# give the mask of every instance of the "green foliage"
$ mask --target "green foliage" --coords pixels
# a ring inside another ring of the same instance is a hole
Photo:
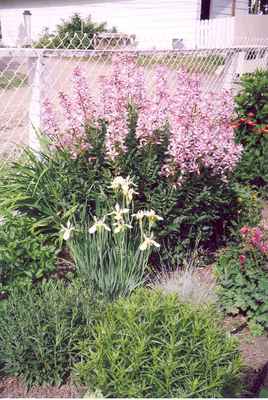
[[[11,71],[1,71],[0,80],[0,89],[10,89],[20,87],[27,85],[28,79],[26,74],[20,73],[16,71],[15,72]]]
[[[251,248],[246,251],[240,246],[233,246],[222,252],[215,267],[215,271],[219,286],[218,294],[221,306],[227,314],[237,315],[241,312],[247,316],[249,323],[249,327],[252,333],[256,335],[263,333],[264,329],[268,329],[268,273],[267,264],[268,260],[266,255],[261,254],[258,250]],[[244,254],[246,258],[245,263],[241,263],[239,257]]]
[[[61,24],[58,25],[55,33],[50,33],[47,29],[41,38],[34,45],[34,47],[39,48],[56,48],[79,49],[93,49],[92,39],[95,34],[103,32],[107,32],[106,23],[101,23],[99,24],[91,21],[91,18],[82,19],[79,14],[75,13],[67,22],[63,20]],[[113,28],[113,32],[117,32],[115,28]]]
[[[82,361],[75,366],[74,372],[79,382],[86,385],[90,389],[99,391],[106,397],[143,398],[184,397],[220,397],[224,395],[226,389],[237,376],[240,364],[237,347],[233,339],[226,337],[215,319],[216,310],[210,307],[201,309],[188,305],[179,303],[176,296],[141,289],[127,299],[122,299],[112,304],[108,305],[99,322],[94,326],[91,338],[81,343],[80,347],[81,351]]]
[[[127,296],[135,289],[144,283],[145,275],[148,270],[148,261],[152,246],[161,247],[154,239],[154,230],[158,221],[163,219],[151,210],[139,210],[137,214],[132,214],[135,204],[133,197],[135,193],[133,180],[129,177],[125,179],[120,176],[114,178],[110,185],[116,198],[113,205],[108,196],[105,212],[101,209],[100,216],[94,216],[94,221],[84,221],[82,228],[76,227],[65,228],[63,235],[67,234],[67,241],[69,235],[74,236],[69,242],[71,254],[75,262],[78,275],[92,290],[110,300],[123,296]],[[98,203],[96,209],[100,209]]]
[[[33,218],[18,214],[6,214],[0,225],[0,290],[8,291],[12,287],[26,285],[30,282],[40,279],[53,272],[56,267],[56,247],[52,244],[48,242],[48,238],[41,234],[34,232],[33,228],[35,221]]]
[[[82,214],[86,203],[89,213],[92,207],[95,212],[95,199],[100,190],[99,188],[103,179],[99,171],[99,164],[95,164],[95,168],[91,168],[87,160],[83,158],[76,160],[72,160],[67,154],[62,151],[51,153],[44,153],[36,154],[29,149],[24,152],[24,159],[11,163],[2,177],[0,185],[0,209],[5,210],[17,210],[27,215],[36,219],[34,228],[48,234],[57,236],[62,224],[63,226],[71,216]]]
[[[214,74],[217,69],[220,65],[224,65],[224,61],[225,61],[223,56],[215,55],[201,56],[197,53],[194,55],[190,55],[175,53],[170,52],[170,53],[159,54],[156,58],[154,54],[145,54],[139,55],[138,59],[138,63],[142,66],[146,66],[148,68],[152,68],[158,65],[167,65],[170,69],[179,70],[183,69],[189,72],[194,73],[204,73],[205,70],[207,74]]]
[[[140,195],[137,202],[137,207],[148,209],[153,208],[163,219],[156,228],[156,236],[161,244],[161,254],[162,262],[176,266],[182,262],[185,252],[190,248],[194,247],[197,237],[200,237],[200,246],[207,250],[214,250],[224,242],[231,229],[233,222],[238,220],[239,205],[237,201],[237,194],[231,184],[222,182],[222,178],[205,169],[201,175],[191,175],[187,177],[180,187],[175,187],[164,177],[160,174],[166,161],[167,137],[164,145],[152,145],[144,149],[140,149],[133,140],[129,139],[128,144],[128,150],[124,159],[119,161],[119,167],[125,175],[134,175]],[[158,256],[156,253],[153,258],[155,262],[159,263]]]
[[[106,232],[99,233],[97,236],[93,236],[88,233],[88,229],[83,230],[85,231],[80,232],[72,242],[71,247],[71,253],[75,263],[78,276],[95,292],[110,300],[130,294],[136,288],[142,285],[144,281],[144,275],[147,267],[148,257],[148,251],[144,254],[137,249],[140,243],[134,235],[129,232],[124,234],[116,235]]]
[[[4,364],[3,371],[8,374],[22,377],[25,383],[29,386],[47,384],[61,384],[68,378],[71,366],[78,358],[76,346],[83,336],[84,327],[92,322],[97,309],[88,290],[75,283],[66,288],[63,283],[50,281],[49,283],[44,283],[34,288],[26,288],[13,290],[1,311],[0,326],[0,359]]]
[[[262,203],[259,193],[250,186],[249,185],[234,183],[233,188],[236,194],[236,198],[238,209],[238,217],[233,223],[231,239],[235,241],[239,240],[239,229],[246,225],[251,226],[256,226],[260,223],[261,219]]]
[[[237,179],[242,182],[246,182],[260,186],[267,184],[268,180],[268,160],[267,156],[268,148],[268,71],[257,71],[256,73],[244,75],[241,79],[242,88],[235,100],[239,126],[236,132],[237,141],[241,143],[244,147],[243,155],[236,172]]]
[[[136,210],[143,209],[154,209],[164,220],[158,224],[155,231],[156,239],[161,243],[161,262],[170,264],[175,266],[181,263],[186,250],[195,245],[196,237],[200,236],[200,245],[206,250],[212,251],[224,242],[230,232],[234,222],[239,219],[239,204],[237,200],[237,193],[230,183],[225,183],[217,176],[213,175],[211,171],[204,171],[200,176],[190,175],[180,187],[175,187],[165,177],[161,176],[161,170],[166,160],[165,156],[168,140],[168,136],[164,145],[152,145],[143,150],[138,147],[131,128],[127,143],[128,151],[112,165],[105,160],[105,152],[103,144],[105,134],[105,130],[96,139],[92,149],[75,160],[61,149],[53,153],[49,151],[38,156],[31,150],[25,151],[25,161],[19,161],[12,164],[5,174],[0,185],[0,209],[16,209],[36,218],[36,227],[46,233],[57,236],[62,225],[66,224],[68,219],[73,216],[77,218],[83,213],[95,214],[96,202],[107,203],[107,196],[112,194],[109,185],[112,177],[121,174],[125,176],[134,176],[139,194],[136,200]],[[154,263],[160,264],[159,253],[153,253],[151,260]],[[89,156],[96,161],[89,164]],[[135,117],[130,124],[135,125]],[[89,136],[93,134],[89,129]]]

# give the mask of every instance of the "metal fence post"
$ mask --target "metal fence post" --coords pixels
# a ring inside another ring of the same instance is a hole
[[[231,90],[233,89],[234,79],[237,73],[238,68],[239,54],[235,49],[233,49],[227,52],[226,60],[227,59],[228,60],[226,63],[224,70],[223,77],[224,75],[223,87],[224,89]]]
[[[41,131],[42,127],[42,118],[41,111],[42,113],[43,89],[42,91],[43,85],[44,61],[43,53],[41,50],[35,58],[30,58],[29,62],[30,68],[31,81],[32,89],[32,93],[29,114],[29,146],[36,151],[40,151],[40,145],[39,141],[38,136]]]

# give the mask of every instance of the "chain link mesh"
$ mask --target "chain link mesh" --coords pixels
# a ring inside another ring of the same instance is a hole
[[[104,34],[92,37],[80,34],[60,36],[48,36],[37,42],[32,44],[31,48],[0,48],[0,160],[6,160],[18,155],[25,145],[29,144],[29,136],[33,129],[32,125],[40,115],[43,96],[49,97],[52,103],[57,105],[58,91],[69,92],[71,87],[71,76],[75,67],[80,66],[89,82],[93,97],[99,97],[99,78],[110,73],[112,56],[119,52],[130,52],[136,55],[137,63],[145,68],[146,81],[149,88],[152,82],[153,69],[157,65],[164,65],[168,67],[171,89],[176,76],[176,71],[182,68],[193,74],[198,74],[204,92],[221,90],[222,88],[237,90],[240,75],[247,72],[252,72],[258,69],[267,69],[268,63],[268,44],[266,39],[252,39],[240,38],[239,45],[219,48],[180,49],[178,43],[173,44],[174,49],[158,46],[158,49],[152,49],[152,43],[149,39],[143,41],[142,50],[138,45],[134,35]]]

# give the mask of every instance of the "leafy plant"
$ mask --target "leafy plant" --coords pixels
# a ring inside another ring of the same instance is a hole
[[[1,312],[0,325],[0,358],[4,364],[3,371],[8,374],[22,377],[27,386],[47,384],[60,384],[66,381],[70,373],[70,369],[75,361],[79,360],[76,347],[83,336],[83,330],[85,326],[91,324],[97,311],[97,307],[89,291],[76,282],[66,288],[62,282],[51,281],[32,288],[13,289]]]
[[[268,85],[268,71],[257,71],[256,73],[244,75],[241,79],[242,88],[235,100],[238,119],[236,123],[236,140],[244,146],[244,152],[236,172],[237,179],[242,182],[247,182],[259,186],[267,185],[268,179],[268,162],[267,158],[268,146],[268,93],[267,89]]]
[[[35,223],[35,219],[16,213],[11,214],[6,214],[2,219],[0,225],[0,290],[5,291],[9,291],[11,287],[25,285],[29,283],[40,279],[55,271],[56,265],[56,260],[57,248],[50,242],[46,236],[35,232],[32,229]]]
[[[99,184],[101,184],[103,178],[98,170],[99,165],[97,163],[95,168],[90,168],[86,159],[73,160],[63,151],[59,151],[54,153],[46,152],[36,154],[32,149],[27,149],[24,153],[24,159],[12,163],[6,168],[1,180],[0,187],[0,209],[5,210],[15,210],[23,213],[30,217],[35,218],[34,227],[36,229],[53,236],[57,239],[60,228],[72,216],[81,214],[85,206],[87,211],[95,211],[95,199],[99,191]]]
[[[121,299],[112,304],[108,305],[100,320],[93,329],[92,337],[80,344],[82,361],[75,365],[74,372],[79,382],[91,389],[100,391],[104,397],[145,398],[180,397],[219,397],[223,396],[227,388],[235,379],[239,370],[240,362],[237,347],[233,339],[227,337],[218,324],[215,308],[211,307],[205,308],[197,308],[187,304],[180,304],[176,296],[141,289],[127,299]]]
[[[82,226],[82,230],[78,228],[69,226],[63,229],[63,234],[66,239],[73,236],[69,243],[71,253],[76,265],[78,276],[95,292],[100,294],[109,300],[113,300],[118,297],[129,295],[133,290],[142,285],[144,281],[150,253],[153,246],[161,247],[153,238],[153,228],[156,222],[163,219],[152,210],[148,211],[139,211],[135,214],[130,213],[134,206],[133,196],[137,194],[134,189],[133,181],[129,178],[116,177],[112,182],[112,187],[118,197],[118,201],[113,208],[107,210],[105,214],[98,218],[94,216],[94,224],[91,220],[91,225],[86,225]]]
[[[20,210],[36,218],[42,231],[58,235],[60,228],[73,216],[77,219],[82,212],[91,215],[96,214],[96,204],[101,201],[105,203],[110,194],[109,182],[113,176],[133,176],[139,193],[136,203],[136,210],[153,208],[164,218],[155,230],[156,238],[162,246],[162,261],[157,253],[152,254],[151,261],[158,264],[170,262],[175,266],[180,264],[185,251],[195,243],[197,235],[201,235],[200,244],[207,252],[213,251],[226,240],[234,223],[239,219],[239,206],[236,193],[229,180],[231,174],[241,154],[241,146],[235,144],[233,131],[229,120],[233,112],[232,99],[228,93],[214,93],[204,98],[199,83],[183,70],[179,72],[176,93],[169,88],[166,66],[158,67],[155,72],[155,95],[151,96],[146,90],[144,69],[137,65],[137,57],[127,54],[122,54],[113,60],[111,76],[103,78],[100,103],[93,101],[87,82],[80,69],[76,68],[73,75],[73,95],[59,93],[64,121],[59,123],[55,108],[47,98],[44,102],[42,116],[45,136],[49,139],[48,152],[38,157],[27,150],[27,162],[13,164],[0,186],[0,207]]]
[[[240,184],[234,181],[233,188],[235,195],[237,204],[238,212],[237,218],[233,219],[230,238],[233,242],[240,241],[240,235],[239,231],[242,227],[246,225],[254,227],[258,225],[261,221],[263,204],[261,200],[261,197],[258,191],[253,189],[250,185]]]
[[[264,234],[260,228],[253,228],[245,227],[241,229],[243,237],[243,242],[239,245],[233,246],[222,252],[216,265],[215,271],[219,286],[218,293],[221,305],[226,313],[235,315],[241,313],[245,314],[248,320],[249,327],[253,334],[262,334],[264,330],[268,328],[268,271],[267,267],[268,263],[268,243],[265,239]]]
[[[92,41],[94,34],[105,32],[107,32],[106,23],[96,23],[92,21],[90,17],[83,19],[79,14],[74,13],[69,20],[65,21],[63,20],[61,24],[58,25],[55,33],[50,33],[46,30],[38,41],[34,45],[34,47],[39,48],[56,48],[79,49],[93,49],[93,41]],[[113,28],[112,31],[116,33],[116,28]]]

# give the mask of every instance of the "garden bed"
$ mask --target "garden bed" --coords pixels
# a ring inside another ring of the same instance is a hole
[[[121,398],[178,398],[199,397],[214,398],[264,395],[266,390],[268,309],[268,233],[266,225],[267,210],[262,198],[268,175],[266,162],[267,130],[266,100],[259,102],[256,90],[267,86],[265,74],[258,72],[254,78],[245,78],[245,87],[256,87],[251,94],[256,97],[256,107],[243,89],[236,99],[237,120],[233,120],[234,108],[232,93],[226,92],[209,93],[204,98],[201,83],[184,69],[177,74],[176,87],[171,90],[166,66],[158,66],[152,73],[153,92],[146,85],[145,72],[134,55],[121,54],[113,59],[110,74],[102,79],[100,101],[96,101],[87,84],[87,79],[78,67],[73,72],[71,94],[59,92],[60,112],[49,98],[45,99],[42,114],[44,129],[41,140],[42,151],[37,153],[29,148],[25,149],[22,159],[6,164],[1,174],[0,198],[0,365],[2,376],[0,383],[0,396],[53,397],[78,397],[86,393],[96,397]]]

